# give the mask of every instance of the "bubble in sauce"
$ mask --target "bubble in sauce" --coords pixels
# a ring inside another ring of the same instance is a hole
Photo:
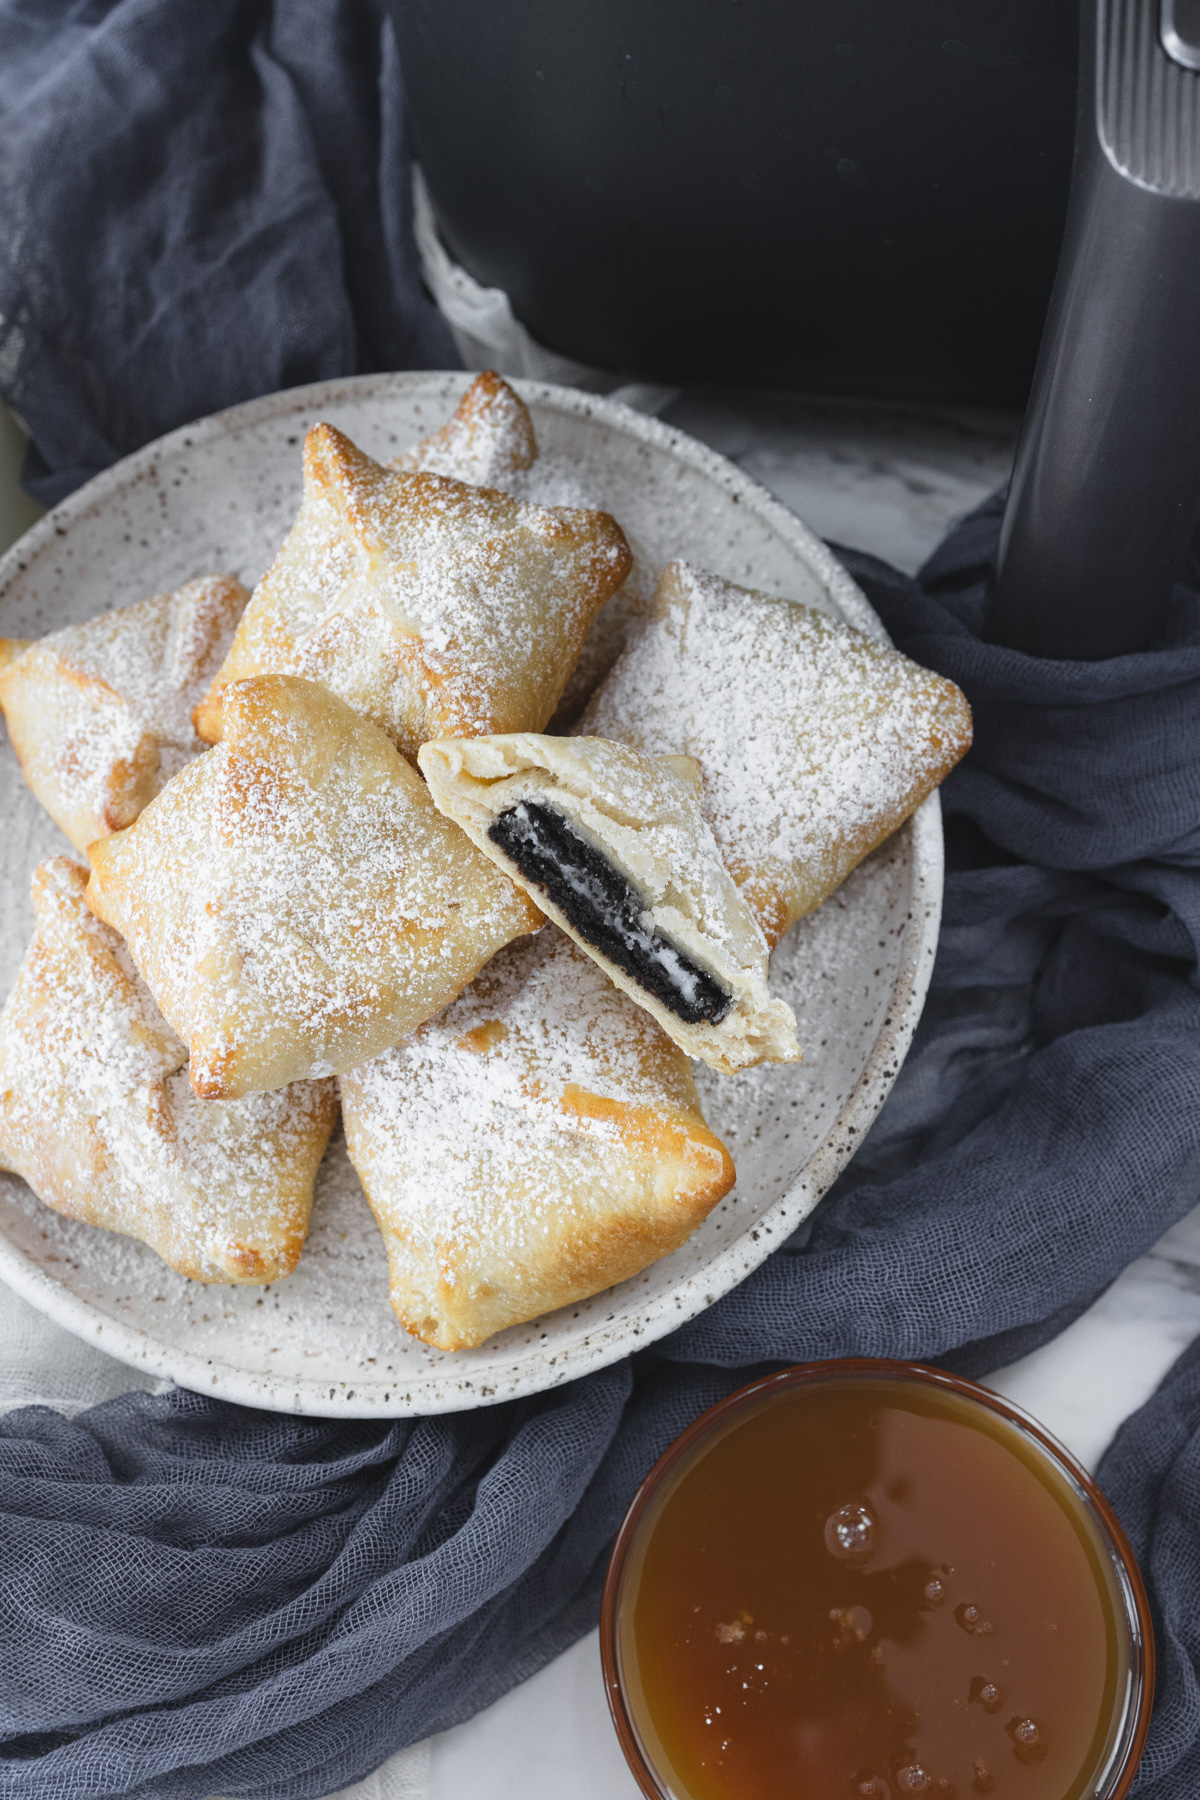
[[[973,1778],[972,1785],[975,1792],[984,1795],[991,1793],[995,1786],[995,1778],[988,1769],[983,1760],[976,1758],[973,1764]]]
[[[1012,1741],[1014,1754],[1019,1762],[1030,1764],[1043,1760],[1048,1753],[1046,1745],[1042,1741],[1039,1727],[1034,1719],[1013,1717],[1005,1728]]]
[[[863,1769],[856,1772],[849,1787],[856,1800],[889,1800],[889,1790],[883,1778],[868,1770]]]
[[[989,1714],[997,1712],[1002,1705],[1002,1697],[998,1685],[992,1680],[982,1677],[974,1677],[970,1684],[968,1698],[970,1703],[979,1705]]]
[[[831,1610],[830,1617],[838,1627],[840,1643],[865,1642],[873,1627],[873,1619],[869,1609],[859,1603],[843,1609],[835,1608]]]
[[[830,1554],[843,1561],[855,1563],[867,1562],[873,1552],[876,1532],[876,1522],[870,1510],[861,1503],[848,1503],[838,1509],[827,1518],[824,1530],[826,1546]]]
[[[944,1581],[938,1573],[932,1573],[923,1590],[923,1598],[925,1606],[932,1607],[940,1606],[946,1598],[947,1589]]]
[[[931,1779],[927,1771],[916,1761],[902,1763],[896,1768],[892,1782],[898,1793],[903,1796],[923,1793],[931,1786]]]
[[[978,1608],[970,1603],[962,1603],[955,1609],[954,1616],[959,1626],[971,1636],[988,1636],[993,1630],[992,1624],[982,1618]]]

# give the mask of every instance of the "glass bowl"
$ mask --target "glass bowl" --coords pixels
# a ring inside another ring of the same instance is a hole
[[[955,1411],[977,1407],[990,1416],[980,1424],[987,1436],[1004,1443],[1052,1494],[1093,1553],[1088,1555],[1107,1603],[1105,1616],[1116,1620],[1117,1658],[1109,1726],[1086,1782],[1070,1790],[1086,1800],[1120,1800],[1130,1789],[1146,1740],[1154,1689],[1154,1640],[1149,1605],[1136,1561],[1114,1512],[1088,1472],[1042,1426],[1004,1398],[968,1380],[917,1364],[878,1359],[843,1359],[797,1366],[748,1385],[704,1413],[665,1451],[641,1485],[625,1517],[612,1552],[603,1595],[600,1642],[608,1702],[619,1740],[632,1772],[647,1800],[694,1800],[662,1764],[669,1761],[646,1710],[647,1731],[640,1730],[634,1692],[640,1690],[638,1678],[624,1664],[633,1654],[633,1619],[644,1553],[663,1508],[718,1440],[739,1424],[802,1388],[871,1380],[909,1383],[958,1397]],[[658,1755],[646,1739],[658,1742]]]

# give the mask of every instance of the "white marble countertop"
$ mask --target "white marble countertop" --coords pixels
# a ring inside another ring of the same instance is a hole
[[[801,403],[777,397],[722,398],[688,392],[673,403],[666,416],[735,460],[827,537],[871,551],[913,572],[954,520],[1006,478],[1015,439],[1015,419],[946,409],[920,412]],[[473,1720],[405,1753],[344,1796],[348,1800],[572,1800],[636,1800],[637,1789],[623,1762],[605,1707],[595,1632]],[[1055,1341],[989,1381],[1036,1416],[1088,1465],[1094,1466],[1121,1421],[1148,1397],[1179,1352],[1200,1332],[1200,1207],[1124,1273],[1095,1305]],[[33,1398],[72,1410],[147,1381],[41,1319],[23,1302],[0,1287],[0,1410]],[[0,408],[0,549],[30,522],[34,510],[15,487],[20,436]]]

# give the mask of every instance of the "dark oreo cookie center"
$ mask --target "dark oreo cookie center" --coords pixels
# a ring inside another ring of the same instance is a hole
[[[671,941],[642,923],[645,904],[627,878],[596,850],[575,833],[555,808],[524,800],[497,817],[488,834],[531,885],[545,893],[581,937],[686,1023],[719,1023],[730,1010],[734,999],[710,973],[699,966]]]

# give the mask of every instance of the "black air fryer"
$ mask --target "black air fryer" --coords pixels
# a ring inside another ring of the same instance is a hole
[[[992,631],[1003,640],[1047,654],[1105,655],[1144,643],[1165,599],[1200,497],[1200,0],[1084,0],[1012,0],[392,0],[418,153],[447,249],[480,283],[505,289],[520,320],[549,348],[624,376],[673,382],[726,382],[877,399],[1024,405],[1033,390],[1008,518]]]

